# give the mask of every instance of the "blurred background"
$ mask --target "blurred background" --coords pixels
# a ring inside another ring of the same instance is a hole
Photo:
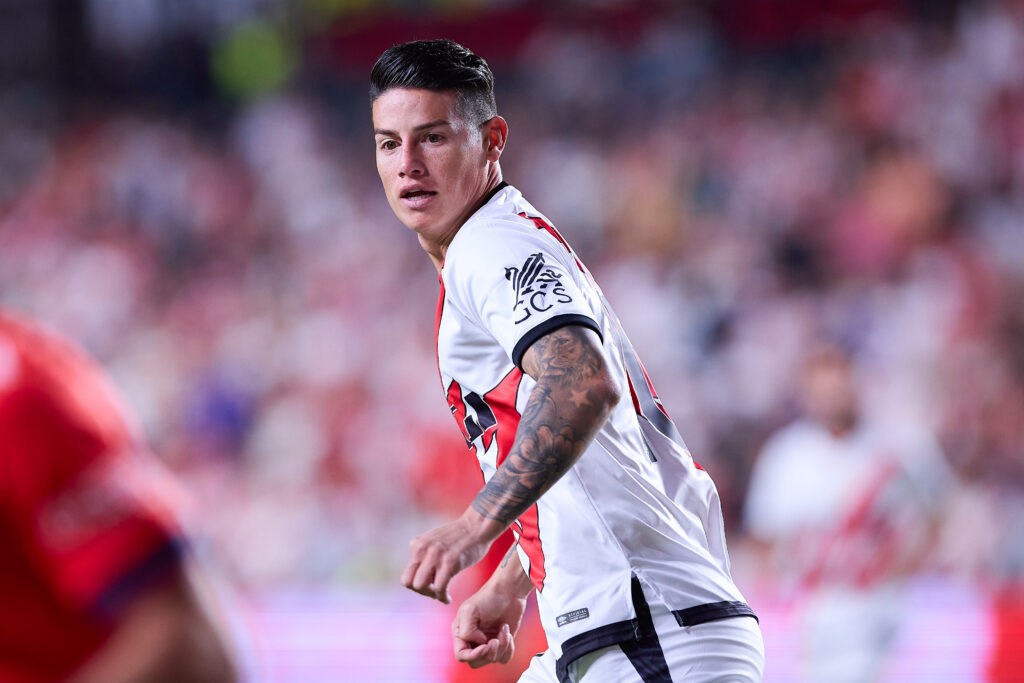
[[[499,110],[510,124],[503,174],[555,223],[601,282],[695,458],[711,473],[721,491],[736,580],[761,618],[767,649],[766,681],[1024,681],[1024,188],[1024,2],[928,0],[729,0],[690,2],[479,0],[0,0],[0,306],[36,317],[79,341],[114,375],[157,451],[190,493],[185,516],[204,562],[213,569],[250,681],[513,681],[544,639],[529,613],[516,663],[473,675],[450,662],[449,609],[403,590],[398,583],[410,537],[462,511],[482,483],[439,391],[433,345],[436,274],[415,240],[390,212],[375,174],[367,93],[369,67],[387,45],[417,38],[452,37],[485,57],[496,73]],[[465,597],[486,575],[483,567],[464,574],[456,592]],[[800,426],[819,425],[818,441],[795,438]],[[823,673],[821,662],[839,657],[844,674]]]

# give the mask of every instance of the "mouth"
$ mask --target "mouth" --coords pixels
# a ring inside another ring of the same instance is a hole
[[[423,190],[408,190],[400,194],[400,198],[405,204],[411,208],[418,208],[428,203],[432,197],[436,196],[438,192]]]
[[[426,196],[431,196],[436,194],[436,192],[423,190],[410,190],[402,193],[401,196],[403,199],[412,198],[414,199]]]

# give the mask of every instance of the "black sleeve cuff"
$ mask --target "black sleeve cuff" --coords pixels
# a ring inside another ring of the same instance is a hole
[[[516,344],[512,353],[512,360],[516,367],[522,370],[521,364],[523,355],[532,344],[545,335],[559,328],[569,325],[578,325],[592,329],[603,339],[602,331],[596,322],[590,317],[579,314],[561,314],[553,317],[529,330]]]
[[[182,566],[187,549],[187,541],[178,537],[170,537],[137,564],[129,569],[104,591],[94,605],[94,611],[97,616],[110,617],[117,614],[126,603]]]

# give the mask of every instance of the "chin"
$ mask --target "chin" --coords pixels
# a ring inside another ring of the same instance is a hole
[[[402,223],[408,228],[418,232],[428,228],[432,223],[428,217],[421,213],[414,213],[406,212],[399,216]]]

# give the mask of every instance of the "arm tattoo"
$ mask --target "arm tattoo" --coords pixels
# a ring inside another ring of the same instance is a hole
[[[511,559],[515,554],[519,543],[512,543],[501,562],[499,567],[503,569],[508,566]]]
[[[523,367],[537,382],[522,415],[514,444],[506,460],[472,503],[473,508],[484,517],[509,524],[522,514],[572,466],[603,423],[617,399],[616,391],[611,387],[600,348],[592,339],[593,333],[580,326],[568,325],[546,335],[533,344],[524,356]]]

